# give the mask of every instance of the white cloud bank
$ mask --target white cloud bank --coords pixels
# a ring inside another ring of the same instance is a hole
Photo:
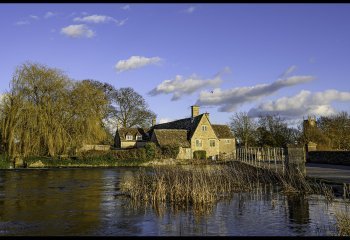
[[[61,29],[61,34],[67,35],[68,36],[72,38],[80,38],[84,37],[87,38],[91,38],[95,36],[95,32],[90,29],[85,25],[83,24],[79,24],[81,25],[70,25]]]
[[[161,94],[173,94],[171,101],[179,100],[183,95],[189,95],[202,88],[210,86],[214,87],[219,85],[222,81],[221,77],[223,73],[230,71],[229,67],[224,69],[224,70],[216,74],[213,78],[209,79],[204,79],[194,74],[187,78],[182,77],[184,76],[178,75],[174,79],[170,80],[165,80],[156,87],[149,92],[149,95],[154,96]]]
[[[254,86],[244,87],[240,87],[224,90],[217,88],[210,92],[206,91],[201,92],[196,104],[202,106],[215,106],[219,107],[218,111],[225,112],[231,112],[235,110],[239,105],[246,103],[255,101],[261,98],[272,94],[283,88],[290,87],[299,84],[308,82],[313,80],[315,78],[312,76],[295,76],[284,78],[288,74],[295,70],[295,66],[291,66],[283,75],[283,79],[279,79],[271,84],[259,84]]]
[[[121,72],[139,68],[144,67],[144,66],[158,63],[163,60],[159,57],[153,57],[149,58],[141,56],[133,56],[126,60],[120,60],[116,63],[115,67],[118,72]]]
[[[350,92],[341,92],[333,89],[320,92],[312,93],[309,91],[303,90],[295,96],[289,97],[285,97],[272,101],[260,104],[258,107],[250,109],[248,113],[249,117],[257,117],[261,115],[275,115],[275,114],[289,118],[294,118],[301,117],[309,115],[321,115],[325,116],[335,114],[336,110],[330,104],[335,101],[339,101],[350,102]]]

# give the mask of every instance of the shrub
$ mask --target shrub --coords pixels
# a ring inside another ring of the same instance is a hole
[[[196,159],[206,159],[206,151],[204,150],[196,150],[198,151],[194,151],[193,154],[193,158]]]
[[[161,151],[163,156],[166,158],[171,158],[176,159],[177,155],[178,157],[179,151],[179,146],[177,145],[165,145],[161,147]]]
[[[155,158],[157,149],[157,145],[156,147],[155,143],[151,142],[147,142],[145,145],[146,157],[147,160],[151,160]]]

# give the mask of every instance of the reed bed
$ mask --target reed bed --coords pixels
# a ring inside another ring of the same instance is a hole
[[[121,184],[121,191],[135,201],[155,203],[164,202],[168,202],[181,205],[186,204],[210,204],[216,202],[221,199],[231,197],[233,193],[249,191],[255,189],[257,185],[268,184],[279,186],[284,193],[294,193],[303,194],[314,193],[323,194],[329,192],[329,188],[318,183],[310,184],[300,172],[287,173],[283,174],[266,169],[259,169],[240,163],[233,163],[226,165],[215,165],[194,167],[187,169],[180,166],[165,167],[153,167],[150,172],[140,168],[139,173],[122,179]]]
[[[346,212],[337,212],[335,216],[336,216],[337,226],[338,230],[338,234],[341,236],[350,236],[350,212],[348,211]]]

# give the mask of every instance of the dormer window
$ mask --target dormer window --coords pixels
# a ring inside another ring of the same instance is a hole
[[[136,138],[136,140],[142,140],[142,135],[137,135]]]
[[[207,126],[206,125],[202,125],[202,131],[207,131]]]
[[[133,136],[128,134],[127,136],[126,134],[126,140],[133,140]]]

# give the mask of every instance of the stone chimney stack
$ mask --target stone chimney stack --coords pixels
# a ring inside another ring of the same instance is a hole
[[[199,115],[199,109],[200,107],[196,105],[192,105],[194,106],[191,106],[191,117],[193,118]]]
[[[152,126],[155,126],[156,124],[156,118],[153,118],[152,121]]]

